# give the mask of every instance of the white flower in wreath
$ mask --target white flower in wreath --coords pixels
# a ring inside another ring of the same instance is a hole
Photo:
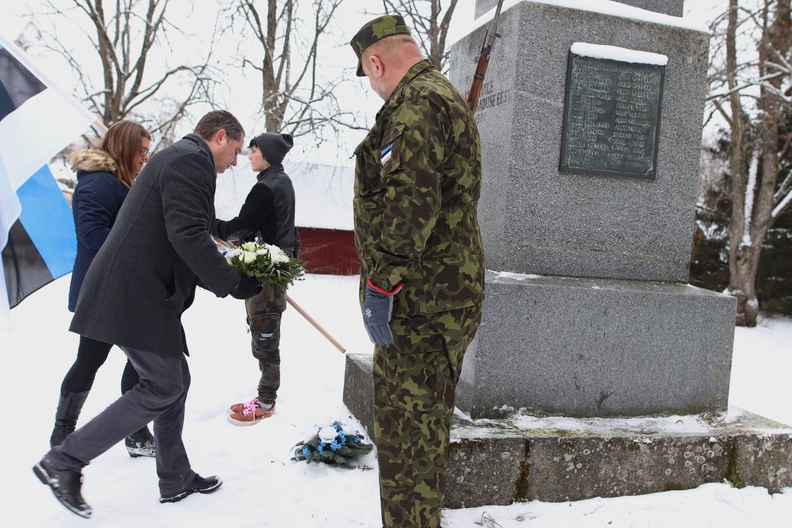
[[[272,261],[277,264],[288,262],[290,260],[288,256],[282,249],[276,246],[266,245],[270,252]]]
[[[243,254],[242,259],[244,263],[249,264],[255,261],[257,257],[256,253],[245,251]]]
[[[243,251],[239,248],[235,248],[224,254],[228,258],[232,258],[237,257],[241,255]]]
[[[335,439],[338,434],[336,430],[332,425],[328,425],[323,427],[319,430],[318,435],[321,440],[326,443],[331,443]]]
[[[242,248],[246,251],[251,252],[255,252],[257,248],[257,247],[255,242],[247,242],[242,244]]]

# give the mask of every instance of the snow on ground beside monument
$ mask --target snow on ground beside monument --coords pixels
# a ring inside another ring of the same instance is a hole
[[[61,380],[76,356],[77,336],[66,331],[71,317],[66,308],[69,275],[40,290],[11,311],[13,333],[0,332],[0,350],[6,363],[0,371],[0,400],[4,412],[3,447],[6,483],[0,524],[11,527],[164,527],[185,526],[339,528],[380,526],[375,454],[368,455],[359,462],[367,469],[346,470],[289,461],[294,444],[312,435],[318,427],[338,419],[351,428],[360,427],[341,402],[345,358],[291,307],[284,315],[282,346],[282,383],[276,416],[252,427],[235,427],[226,422],[227,405],[252,397],[258,377],[257,365],[250,354],[241,300],[219,299],[200,289],[194,306],[185,314],[184,323],[191,351],[192,385],[188,401],[184,438],[194,469],[203,475],[218,474],[225,482],[215,494],[192,496],[177,504],[160,505],[153,459],[131,459],[119,444],[85,467],[83,493],[95,513],[88,522],[67,511],[35,477],[30,469],[46,451]],[[538,528],[551,527],[601,528],[606,527],[787,528],[792,517],[792,488],[771,496],[764,488],[736,489],[722,482],[684,491],[675,491],[639,496],[556,503],[533,502],[445,511],[444,527]],[[730,408],[743,409],[792,425],[792,408],[789,404],[788,380],[792,365],[792,319],[764,320],[757,329],[736,329]],[[356,291],[358,278],[311,275],[290,289],[290,295],[352,353],[369,353],[371,349],[359,316]],[[99,373],[84,410],[82,424],[118,396],[124,355],[115,348]]]

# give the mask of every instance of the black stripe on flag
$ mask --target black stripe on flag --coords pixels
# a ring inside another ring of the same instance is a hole
[[[7,246],[2,250],[2,259],[8,293],[9,306],[12,308],[19,304],[26,297],[54,280],[52,274],[22,224],[18,219],[10,229]]]
[[[42,82],[23,65],[5,48],[0,48],[0,121],[30,98],[43,91],[47,88]]]

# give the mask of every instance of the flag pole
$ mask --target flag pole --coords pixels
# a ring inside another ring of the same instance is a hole
[[[98,119],[94,121],[93,125],[102,132],[103,135],[107,133],[108,129],[108,127],[100,120]]]

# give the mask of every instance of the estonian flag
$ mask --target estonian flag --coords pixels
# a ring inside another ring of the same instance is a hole
[[[3,271],[0,275],[0,328],[10,329],[9,309],[15,306],[28,295],[55,279],[72,271],[76,249],[76,242],[73,219],[69,206],[47,166],[48,161],[81,134],[94,122],[95,118],[70,96],[60,90],[43,75],[17,47],[0,36],[0,243]]]

